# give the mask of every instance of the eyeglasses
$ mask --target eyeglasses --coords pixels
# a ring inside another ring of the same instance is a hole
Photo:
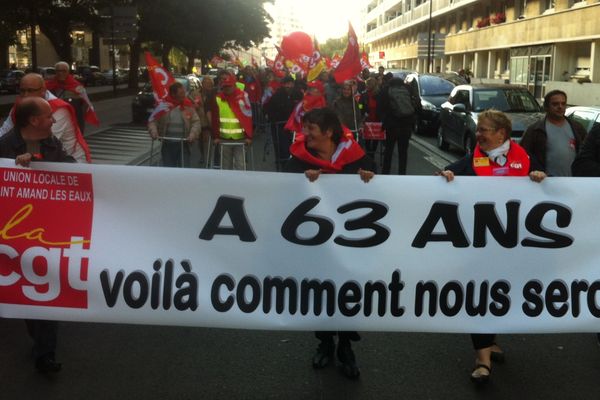
[[[39,91],[43,88],[41,87],[37,88],[21,88],[19,89],[20,93],[34,93]]]
[[[58,72],[69,72],[69,70],[63,69],[57,69],[55,70],[58,74]]]
[[[476,129],[476,132],[480,132],[483,133],[492,131],[496,131],[498,129],[493,128],[489,128],[483,127],[478,126]]]

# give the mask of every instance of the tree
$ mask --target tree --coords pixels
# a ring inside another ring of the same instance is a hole
[[[9,64],[8,53],[9,46],[17,43],[17,31],[20,30],[25,29],[27,25],[27,18],[22,9],[15,7],[9,7],[0,14],[0,68],[8,68]]]
[[[336,38],[328,39],[324,44],[320,45],[320,51],[323,56],[331,57],[335,54],[342,56],[347,46],[348,40],[347,35],[340,38]]]

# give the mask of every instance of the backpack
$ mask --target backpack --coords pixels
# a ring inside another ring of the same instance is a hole
[[[389,97],[389,103],[391,111],[395,117],[402,118],[410,116],[415,113],[415,109],[411,95],[409,89],[404,85],[400,86],[395,86],[389,87],[388,93]]]

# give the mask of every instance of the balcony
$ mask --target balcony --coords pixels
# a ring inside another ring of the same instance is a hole
[[[363,39],[366,44],[386,37],[401,30],[422,22],[426,20],[429,16],[430,3],[428,1],[410,10],[405,10],[402,16],[398,17],[371,30],[365,34]],[[476,2],[478,0],[431,0],[433,3],[432,8],[433,16],[437,16],[463,6]],[[370,21],[377,20],[378,16],[383,14],[390,9],[398,5],[400,0],[385,0],[377,7],[367,14],[366,20]]]
[[[461,53],[472,51],[505,48],[563,41],[566,36],[571,40],[593,36],[597,36],[600,32],[596,21],[600,20],[600,7],[596,5],[528,18],[474,29],[467,32],[459,33],[446,37],[445,50],[446,54]]]

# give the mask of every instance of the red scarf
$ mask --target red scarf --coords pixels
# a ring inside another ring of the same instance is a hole
[[[286,124],[284,127],[284,129],[295,132],[302,132],[302,119],[305,113],[313,109],[319,108],[323,108],[327,106],[325,98],[321,95],[315,96],[307,92],[304,96],[302,101],[295,107]]]
[[[306,147],[306,139],[304,134],[297,134],[295,142],[290,147],[290,153],[297,158],[305,162],[316,166],[326,173],[337,173],[342,171],[343,167],[362,158],[366,154],[360,146],[354,139],[353,136],[343,136],[334,154],[338,157],[333,161],[329,161],[320,159],[311,154]]]
[[[501,166],[493,161],[480,149],[479,144],[476,145],[473,155],[473,168],[477,176],[526,176],[529,174],[530,164],[530,160],[526,151],[519,145],[515,142],[511,140],[509,150],[506,156],[507,160],[505,165]]]
[[[100,123],[96,113],[82,84],[69,74],[63,83],[55,78],[51,80],[46,80],[46,89],[56,94],[56,90],[69,91],[78,94],[87,105],[87,109],[85,115],[85,121],[96,126]]]
[[[222,92],[217,93],[217,97],[227,102],[229,106],[239,121],[241,126],[244,129],[246,138],[252,138],[253,134],[252,113],[252,108],[247,93],[235,87],[232,94],[228,95]],[[217,121],[220,119],[217,115]]]

